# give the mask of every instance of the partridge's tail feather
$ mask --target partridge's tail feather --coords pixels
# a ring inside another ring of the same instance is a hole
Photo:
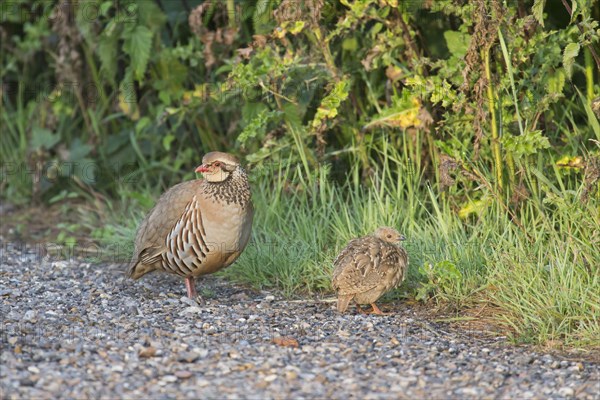
[[[133,278],[134,279],[138,279],[144,275],[153,271],[156,269],[154,265],[150,264],[145,264],[140,261],[137,262],[131,266],[128,272],[129,277]]]
[[[339,297],[338,295],[337,308],[338,312],[342,313],[345,312],[348,307],[350,301],[352,300],[353,296],[351,295],[340,295]]]

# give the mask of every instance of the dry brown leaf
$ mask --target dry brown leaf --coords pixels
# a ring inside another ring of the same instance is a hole
[[[249,59],[254,49],[252,48],[254,47],[249,47],[245,48],[240,48],[236,50],[239,55],[243,58],[245,59]]]
[[[154,346],[150,346],[146,348],[142,348],[138,353],[139,357],[146,358],[153,357],[156,353],[156,348],[152,347]]]
[[[392,65],[389,65],[386,70],[386,76],[393,82],[395,82],[404,76],[404,72],[399,68]]]
[[[260,48],[265,46],[267,42],[267,37],[263,35],[253,35],[253,39],[254,39],[253,43],[253,47],[255,47]]]
[[[279,346],[288,347],[292,347],[296,348],[300,347],[298,342],[295,338],[288,336],[286,336],[282,337],[281,336],[273,338],[272,342],[277,345]]]

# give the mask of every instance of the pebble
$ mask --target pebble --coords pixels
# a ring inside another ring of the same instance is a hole
[[[177,359],[178,361],[183,362],[192,363],[197,360],[200,356],[198,353],[194,352],[182,352],[178,354]]]
[[[202,311],[202,309],[200,307],[196,306],[189,306],[191,307],[187,307],[181,311],[180,315],[184,316],[190,314],[194,314],[201,313]]]
[[[176,382],[178,378],[174,375],[166,375],[162,377],[162,380],[169,383]]]
[[[512,347],[506,338],[453,330],[446,324],[430,322],[403,301],[386,305],[396,313],[385,317],[357,315],[353,307],[341,316],[329,302],[288,300],[266,292],[258,293],[229,283],[217,276],[204,277],[197,283],[211,298],[202,305],[184,296],[185,290],[180,277],[152,273],[138,281],[127,279],[122,265],[91,265],[75,258],[66,261],[46,260],[36,256],[35,250],[5,242],[0,238],[1,261],[0,270],[0,313],[3,317],[0,360],[0,388],[3,398],[292,398],[362,398],[367,399],[424,398],[566,398],[597,399],[598,363],[584,359],[571,361],[524,346]],[[277,345],[275,337],[298,341],[299,347]]]
[[[521,355],[523,356],[519,356],[515,357],[515,360],[514,360],[516,364],[523,366],[531,364],[534,360],[534,357],[530,355]]]
[[[185,304],[186,304],[191,307],[198,307],[198,303],[194,300],[186,296],[184,296],[180,298],[180,301]]]
[[[186,379],[190,378],[193,374],[189,371],[176,371],[175,374],[176,377],[182,379]]]
[[[562,387],[558,390],[558,394],[561,396],[568,397],[574,396],[575,393],[573,388],[568,387]]]
[[[29,310],[27,311],[26,311],[23,317],[24,320],[30,322],[36,322],[37,312],[33,310]]]

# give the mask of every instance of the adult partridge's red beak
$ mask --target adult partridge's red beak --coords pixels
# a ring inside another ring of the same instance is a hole
[[[208,166],[204,164],[203,164],[199,166],[195,169],[195,172],[199,172],[201,173],[208,172],[209,170]]]

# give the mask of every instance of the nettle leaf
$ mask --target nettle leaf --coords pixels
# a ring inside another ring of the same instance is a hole
[[[533,5],[532,8],[532,13],[534,17],[542,27],[544,27],[543,12],[545,6],[546,0],[535,0]]]
[[[349,83],[347,79],[344,79],[339,82],[337,82],[331,91],[322,101],[312,122],[312,127],[317,127],[326,119],[332,119],[336,117],[338,113],[338,109],[342,102],[345,101],[348,96],[349,90]]]
[[[258,0],[256,4],[255,9],[253,16],[253,24],[255,31],[259,34],[263,34],[268,33],[271,31],[273,23],[272,13],[275,6],[273,0]]]
[[[112,35],[102,34],[99,38],[98,48],[97,52],[101,62],[101,69],[112,82],[116,74],[117,60],[117,51],[118,39],[117,35]]]
[[[181,63],[179,61],[174,53],[168,49],[164,49],[159,53],[158,57],[155,61],[155,76],[153,73],[153,86],[158,90],[163,91],[167,91],[169,95],[179,97],[183,91],[183,84],[188,75],[187,67]]]
[[[524,156],[528,156],[537,153],[538,150],[549,148],[550,144],[547,138],[543,136],[541,130],[537,130],[528,132],[523,135],[518,135],[518,136],[507,134],[503,136],[501,140],[504,148],[516,158],[520,158]]]
[[[452,55],[458,58],[463,58],[466,54],[471,39],[470,35],[465,33],[454,31],[444,31],[444,36],[447,46],[449,50]]]
[[[150,55],[150,51],[152,43],[153,34],[147,27],[138,25],[133,30],[129,31],[125,34],[123,49],[130,57],[134,76],[135,76],[136,80],[141,81],[145,73]]]
[[[572,73],[572,67],[575,59],[578,55],[580,50],[580,43],[569,43],[565,48],[563,55],[563,64],[567,74],[567,78],[571,79]]]
[[[579,1],[575,0],[571,2],[572,9],[571,12],[571,21],[569,22],[573,23],[577,18],[581,12],[578,9],[578,2]]]
[[[129,6],[126,11],[126,21],[133,20],[137,17],[137,20],[140,25],[146,26],[154,30],[160,27],[166,20],[166,16],[155,2],[151,1],[137,1]]]
[[[547,80],[547,87],[548,93],[553,94],[558,94],[558,95],[562,94],[564,88],[566,75],[564,70],[558,69],[553,73],[548,75]]]

